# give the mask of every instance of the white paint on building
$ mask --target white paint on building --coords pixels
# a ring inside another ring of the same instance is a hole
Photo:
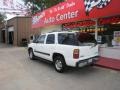
[[[115,48],[113,47],[108,47],[104,48],[101,48],[100,51],[100,56],[108,58],[116,59],[120,60],[120,47]]]
[[[40,29],[41,30],[41,34],[47,33],[48,32],[57,31],[61,31],[62,30],[62,26],[60,25],[50,25],[52,26],[47,26]]]
[[[10,32],[14,31],[14,27],[9,27],[8,30],[8,32]]]

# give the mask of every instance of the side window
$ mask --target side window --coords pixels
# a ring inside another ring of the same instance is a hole
[[[45,35],[42,35],[37,39],[38,43],[44,43],[45,37]]]
[[[47,36],[46,44],[54,44],[55,42],[55,35],[53,34],[51,34]]]

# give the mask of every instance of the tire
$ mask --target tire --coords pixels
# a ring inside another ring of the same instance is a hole
[[[54,59],[54,67],[57,72],[62,73],[66,70],[66,64],[64,58],[61,56],[56,56]]]
[[[35,56],[32,49],[30,49],[29,52],[29,56],[30,60],[34,60],[35,58]]]
[[[91,66],[95,66],[95,62],[94,62],[89,65]]]

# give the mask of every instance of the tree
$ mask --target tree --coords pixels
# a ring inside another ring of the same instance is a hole
[[[34,13],[38,11],[42,11],[47,8],[51,7],[59,3],[65,1],[63,0],[23,0],[25,3],[25,5],[29,6],[27,7],[32,6],[30,8],[32,13]]]
[[[5,18],[6,20],[6,15],[5,14],[1,14],[0,12],[0,23],[4,22]]]

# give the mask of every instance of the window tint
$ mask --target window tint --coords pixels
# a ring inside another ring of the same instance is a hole
[[[87,43],[88,42],[95,43],[96,41],[94,37],[95,36],[90,35],[92,34],[86,33],[77,33],[78,40],[82,43]]]
[[[96,41],[93,36],[87,33],[61,33],[59,34],[58,35],[58,43],[61,44],[69,45],[80,46],[89,46],[94,44],[95,46],[97,44]]]
[[[58,34],[58,42],[59,44],[72,45],[78,45],[77,39],[75,35],[76,34],[70,33],[62,33]]]
[[[51,34],[47,36],[46,44],[54,44],[55,42],[55,35],[53,34]]]
[[[39,35],[34,35],[33,38],[33,43],[36,43],[39,37]]]
[[[39,38],[37,40],[38,43],[44,43],[45,37],[45,35],[43,35],[39,36]]]

